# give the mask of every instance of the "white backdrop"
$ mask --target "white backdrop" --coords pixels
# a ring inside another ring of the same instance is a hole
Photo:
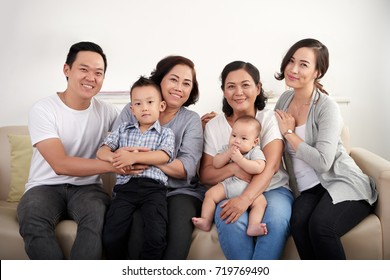
[[[284,83],[274,79],[274,73],[279,70],[281,59],[289,47],[298,40],[309,37],[317,38],[330,48],[330,70],[322,81],[330,95],[350,98],[350,120],[351,140],[352,146],[362,146],[390,159],[388,144],[390,140],[389,125],[390,86],[388,82],[390,71],[390,0],[276,0],[192,0],[155,0],[132,1],[74,0],[63,1],[45,0],[0,0],[0,76],[1,96],[0,125],[26,124],[29,107],[37,100],[65,89],[67,83],[61,71],[70,45],[81,40],[91,40],[102,46],[108,58],[108,68],[103,90],[127,90],[140,74],[149,74],[159,60],[168,55],[177,54],[189,57],[196,65],[201,94],[199,102],[191,108],[201,114],[211,111],[220,111],[222,94],[220,88],[219,75],[225,65],[234,60],[250,61],[259,68],[265,90],[271,90],[278,95],[284,90]]]

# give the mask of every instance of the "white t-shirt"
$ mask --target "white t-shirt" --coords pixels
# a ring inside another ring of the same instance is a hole
[[[80,111],[72,109],[66,106],[57,94],[43,99],[34,104],[29,115],[29,130],[33,147],[38,142],[51,138],[59,138],[63,144],[67,155],[77,157],[89,158],[91,159],[96,158],[96,152],[100,144],[111,129],[114,122],[118,114],[117,109],[112,105],[92,97],[90,106],[85,110]],[[67,183],[77,185],[95,184],[100,182],[100,175],[80,177],[57,175],[36,148],[34,148],[32,158],[28,182],[26,185],[26,191],[32,187],[40,185],[51,185]]]
[[[300,192],[304,191],[313,187],[320,183],[320,182],[313,168],[304,161],[298,158],[295,151],[290,144],[286,140],[287,144],[287,150],[291,157],[293,164],[294,171],[297,183],[297,187]],[[305,142],[305,136],[306,124],[304,124],[295,128],[295,134],[300,137]]]
[[[223,146],[228,144],[229,139],[232,129],[227,120],[224,114],[220,114],[209,121],[205,127],[204,136],[204,153],[214,157]],[[262,151],[267,144],[276,139],[283,139],[278,126],[277,120],[272,110],[268,109],[264,109],[261,111],[257,111],[256,118],[261,124],[260,143]],[[288,177],[287,173],[283,168],[281,163],[279,170],[272,178],[270,185],[267,189],[268,190],[283,186],[288,188]]]

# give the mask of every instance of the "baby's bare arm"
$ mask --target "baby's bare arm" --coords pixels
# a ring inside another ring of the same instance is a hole
[[[236,162],[243,170],[250,174],[254,175],[262,173],[265,167],[265,161],[263,160],[251,160],[247,159],[244,157],[241,158],[241,159]]]
[[[229,148],[228,150],[222,153],[216,154],[213,159],[213,166],[216,168],[221,168],[230,162],[231,157],[231,153]]]

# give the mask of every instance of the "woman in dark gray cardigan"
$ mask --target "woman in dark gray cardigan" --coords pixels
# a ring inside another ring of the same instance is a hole
[[[354,227],[370,213],[371,207],[377,199],[377,194],[374,183],[371,179],[362,172],[345,150],[340,138],[343,123],[337,103],[330,98],[319,82],[320,78],[324,77],[329,65],[329,55],[326,46],[314,39],[304,39],[294,44],[289,50],[282,61],[280,72],[276,75],[276,79],[281,80],[285,79],[286,85],[291,89],[282,94],[275,107],[280,130],[285,139],[285,161],[290,175],[300,194],[294,202],[291,222],[291,231],[301,259],[345,259],[345,253],[339,238]]]

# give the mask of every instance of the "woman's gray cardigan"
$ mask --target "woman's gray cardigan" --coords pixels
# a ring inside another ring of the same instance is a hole
[[[313,93],[306,123],[305,138],[305,142],[299,143],[296,153],[297,158],[301,159],[311,166],[315,171],[321,184],[329,193],[332,198],[334,204],[344,201],[353,200],[365,200],[372,205],[377,199],[377,193],[374,182],[371,178],[364,174],[348,154],[343,145],[340,137],[343,126],[343,121],[337,103],[326,95],[315,89]],[[282,94],[274,108],[286,111],[294,95],[294,90],[289,90]],[[292,184],[296,183],[291,159],[285,147],[284,155],[285,163],[288,171],[293,180]]]

